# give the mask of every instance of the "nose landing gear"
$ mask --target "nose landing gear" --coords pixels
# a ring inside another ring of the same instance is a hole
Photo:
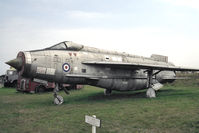
[[[61,105],[64,101],[62,96],[58,95],[57,94],[58,90],[59,92],[59,86],[57,82],[55,85],[54,91],[53,89],[54,95],[54,104],[59,105]]]
[[[57,94],[57,93],[61,87],[62,90],[63,89],[66,94],[69,94],[68,90],[66,90],[66,88],[61,85],[57,83],[55,85],[54,91],[53,89],[54,95],[54,104],[59,105],[61,105],[64,101],[63,97]]]

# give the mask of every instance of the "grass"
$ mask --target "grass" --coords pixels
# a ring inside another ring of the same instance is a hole
[[[182,133],[199,132],[199,87],[196,80],[190,80],[183,84],[183,81],[179,81],[170,85],[167,85],[157,93],[157,98],[153,99],[149,99],[145,97],[145,90],[133,92],[115,92],[110,96],[103,96],[103,89],[87,86],[83,89],[78,91],[71,91],[71,95],[65,95],[64,92],[60,92],[65,101],[63,105],[59,106],[54,105],[52,93],[36,94],[29,94],[17,93],[15,89],[9,88],[0,88],[0,132],[5,133],[27,133],[31,132],[42,133],[57,133],[61,132],[70,133],[86,133],[91,132],[91,126],[85,123],[84,120],[85,115],[91,115],[95,114],[102,122],[102,127],[97,129],[97,133],[172,133]],[[187,82],[191,82],[191,86],[186,85]]]

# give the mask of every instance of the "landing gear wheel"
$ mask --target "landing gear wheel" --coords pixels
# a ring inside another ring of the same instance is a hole
[[[147,71],[148,72],[147,75],[148,76],[147,79],[147,89],[148,87],[146,94],[147,97],[150,98],[155,98],[156,96],[155,90],[153,88],[153,70],[152,69]]]
[[[58,90],[59,92],[59,87],[60,87],[58,83],[55,84],[54,93],[54,104],[59,105],[61,105],[64,101],[63,97],[57,94]]]
[[[54,100],[54,104],[59,105],[61,105],[64,101],[63,97],[59,95],[57,95]]]
[[[149,98],[155,98],[156,96],[155,90],[152,88],[148,88],[147,93],[146,91],[146,96]]]
[[[104,91],[104,95],[110,96],[112,92],[112,90],[110,89],[105,89]]]

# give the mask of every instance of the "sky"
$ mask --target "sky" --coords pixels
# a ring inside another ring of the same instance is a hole
[[[110,50],[114,50],[127,53],[149,57],[153,54],[167,55],[170,61],[179,66],[199,68],[199,0],[115,0],[0,0],[0,71],[0,75],[4,74],[9,67],[3,62],[16,58],[18,52],[45,48],[63,41],[71,41],[85,45]]]

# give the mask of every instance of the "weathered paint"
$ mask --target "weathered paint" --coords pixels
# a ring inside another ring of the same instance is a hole
[[[168,57],[159,55],[154,55],[150,58],[118,52],[105,50],[94,48],[71,42],[63,42],[57,45],[44,49],[25,52],[20,52],[17,57],[23,59],[23,64],[20,71],[25,77],[37,78],[58,83],[79,84],[87,84],[104,88],[114,90],[124,91],[131,90],[143,89],[147,88],[148,76],[146,70],[153,67],[153,66],[158,67],[160,66],[166,68],[171,68],[168,70],[175,70],[173,64],[168,62]],[[157,72],[157,74],[153,76],[153,82],[154,84],[158,82],[162,83],[170,79],[175,79],[175,73],[172,71],[165,71],[161,70],[161,72]],[[145,67],[141,69],[138,66],[142,65],[143,63]],[[131,63],[137,64],[132,68]],[[104,65],[99,65],[99,62],[103,62]],[[93,63],[85,63],[83,62],[95,62]],[[117,65],[111,65],[115,63]],[[125,63],[128,65],[123,65]]]

